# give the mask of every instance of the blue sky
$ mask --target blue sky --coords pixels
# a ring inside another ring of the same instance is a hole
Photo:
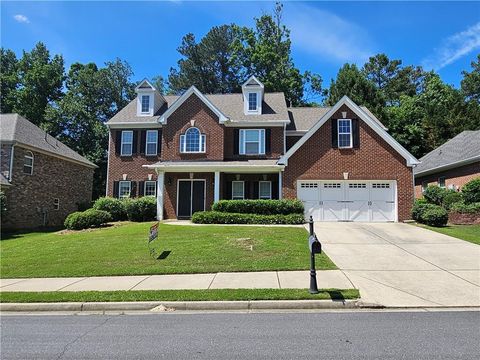
[[[100,65],[117,57],[128,61],[134,70],[134,79],[150,78],[159,74],[166,76],[171,66],[175,66],[179,56],[176,50],[185,34],[192,31],[199,40],[212,26],[235,22],[240,25],[253,26],[253,18],[273,9],[274,2],[190,2],[184,1],[112,2],[35,2],[1,1],[1,45],[14,51],[20,56],[23,49],[30,50],[36,42],[43,41],[52,53],[63,53],[67,67],[74,62],[95,62]],[[284,2],[284,21],[291,30],[293,60],[300,69],[319,73],[327,86],[344,62],[352,62],[361,66],[370,55],[383,52],[391,58],[400,58],[406,64],[422,65],[427,69],[435,69],[447,83],[459,86],[462,70],[470,69],[470,63],[480,51],[480,2]]]

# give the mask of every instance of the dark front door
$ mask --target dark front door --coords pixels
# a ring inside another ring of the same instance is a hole
[[[198,211],[205,211],[205,180],[179,180],[177,190],[178,194],[177,215],[178,218],[190,218],[192,214]]]

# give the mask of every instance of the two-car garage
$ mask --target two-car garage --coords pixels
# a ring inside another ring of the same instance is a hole
[[[370,222],[387,222],[396,221],[397,206],[396,185],[395,181],[370,180],[366,181],[360,180],[341,180],[336,181],[328,180],[297,181],[297,197],[304,203],[305,211],[305,215],[307,219],[312,216],[314,221],[347,221]]]

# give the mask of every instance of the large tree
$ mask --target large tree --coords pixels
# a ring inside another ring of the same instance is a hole
[[[14,52],[8,49],[0,48],[0,97],[1,95],[0,104],[0,113],[12,113],[16,107],[17,97],[16,93],[20,82],[18,71],[18,61]]]
[[[471,62],[472,72],[462,71],[463,78],[461,82],[461,89],[464,95],[468,100],[472,100],[480,103],[480,54],[479,54],[476,61]]]

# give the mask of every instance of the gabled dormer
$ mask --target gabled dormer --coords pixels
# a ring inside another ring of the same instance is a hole
[[[242,86],[242,90],[244,106],[244,111],[245,115],[258,115],[262,114],[262,105],[264,93],[264,86],[256,77],[252,75]]]
[[[143,79],[140,83],[135,89],[137,96],[137,116],[153,116],[155,107],[155,93],[156,89],[147,79]]]

